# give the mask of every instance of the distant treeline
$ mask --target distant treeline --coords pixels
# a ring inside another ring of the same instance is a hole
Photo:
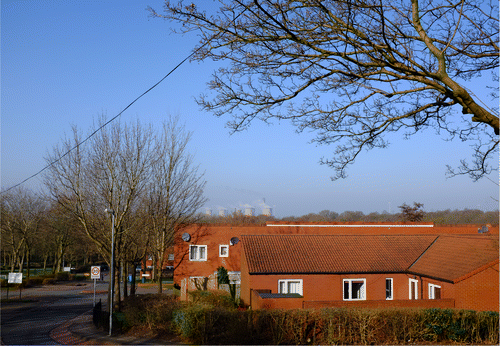
[[[234,213],[224,217],[218,216],[202,216],[202,222],[206,223],[229,224],[262,224],[268,221],[308,222],[400,222],[405,221],[403,215],[400,213],[391,214],[386,212],[381,213],[373,212],[365,215],[362,211],[347,211],[340,213],[328,210],[324,210],[318,213],[311,213],[297,217],[293,216],[289,216],[281,218],[263,215],[253,216],[246,216],[239,213]],[[435,224],[490,224],[495,225],[499,224],[499,211],[491,211],[485,212],[476,209],[454,210],[447,209],[443,211],[425,212],[421,222],[432,222]]]

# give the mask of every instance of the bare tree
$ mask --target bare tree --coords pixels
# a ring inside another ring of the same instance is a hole
[[[76,127],[73,131],[73,138],[65,140],[62,146],[56,147],[47,160],[54,163],[46,177],[46,183],[53,199],[77,219],[85,233],[94,243],[104,258],[111,259],[111,218],[103,212],[106,208],[114,211],[115,221],[114,234],[116,287],[114,300],[120,302],[120,289],[119,272],[126,285],[126,271],[119,271],[118,264],[122,267],[140,262],[144,257],[148,249],[154,249],[159,255],[164,253],[165,249],[160,247],[171,244],[170,233],[174,227],[190,221],[193,211],[205,201],[202,196],[204,184],[192,163],[192,157],[188,155],[186,147],[189,136],[183,133],[184,129],[174,125],[166,126],[163,132],[159,134],[150,126],[144,127],[138,122],[134,125],[125,125],[114,123],[98,132],[85,144],[79,145],[81,138]],[[76,150],[67,151],[74,146]]]
[[[388,146],[387,134],[398,131],[407,137],[427,128],[434,128],[438,134],[444,133],[447,139],[458,138],[463,141],[470,141],[473,148],[472,162],[462,160],[458,168],[447,167],[450,175],[467,174],[475,181],[496,168],[487,163],[498,153],[499,114],[498,107],[499,25],[497,0],[340,0],[336,1],[302,0],[219,0],[221,7],[215,15],[209,15],[192,5],[166,3],[164,15],[149,8],[152,15],[182,23],[182,32],[197,31],[201,38],[200,45],[195,51],[193,60],[210,59],[228,61],[230,66],[218,68],[208,85],[213,95],[203,95],[197,100],[202,107],[218,116],[230,114],[234,117],[228,124],[235,132],[247,128],[254,118],[268,123],[274,119],[291,121],[300,131],[311,130],[316,133],[315,143],[337,145],[333,158],[320,160],[335,170],[334,179],[346,177],[346,169],[362,151]],[[485,88],[483,79],[478,91],[477,78],[483,75],[492,76],[490,100],[479,94]]]
[[[401,217],[404,221],[413,222],[421,222],[425,215],[425,212],[420,208],[423,208],[423,204],[421,203],[414,202],[414,206],[410,206],[405,203],[397,208],[401,208]]]
[[[116,266],[126,253],[124,237],[130,230],[127,220],[139,201],[150,178],[152,165],[159,145],[154,142],[154,134],[151,126],[143,128],[138,122],[134,125],[123,125],[117,122],[100,131],[84,144],[79,146],[82,140],[77,128],[73,128],[73,138],[65,140],[61,146],[56,147],[47,160],[54,163],[46,176],[46,184],[53,199],[74,216],[79,222],[85,233],[96,245],[103,257],[109,260],[111,256],[111,217],[103,212],[107,208],[113,210],[115,218],[114,241]],[[117,282],[115,299],[119,301],[119,282]],[[68,152],[75,145],[75,150]]]
[[[2,193],[0,197],[2,242],[6,243],[10,253],[10,270],[14,271],[17,264],[20,273],[23,271],[24,261],[26,260],[28,279],[30,275],[30,261],[34,247],[37,241],[40,241],[39,232],[44,214],[46,209],[46,205],[41,197],[30,190],[19,188],[9,192]]]
[[[158,270],[158,293],[162,293],[162,273],[167,249],[173,245],[175,231],[196,221],[199,210],[205,203],[206,199],[203,195],[204,188],[206,183],[203,179],[203,175],[198,172],[199,167],[194,165],[193,156],[188,153],[187,148],[191,135],[180,125],[176,119],[172,119],[163,126],[163,131],[158,140],[162,145],[157,162],[154,166],[151,182],[145,196],[145,204],[151,232],[151,247]]]

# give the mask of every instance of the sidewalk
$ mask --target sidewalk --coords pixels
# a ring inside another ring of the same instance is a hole
[[[108,336],[108,333],[101,329],[97,329],[92,322],[92,310],[83,314],[62,324],[50,333],[50,337],[60,344],[65,345],[177,345],[182,343],[180,339],[166,340],[157,338],[151,333],[146,333],[142,332],[141,335],[129,334]]]
[[[175,337],[171,340],[167,340],[156,337],[152,332],[142,331],[139,333],[129,333],[121,335],[117,334],[109,336],[107,332],[102,329],[96,328],[92,321],[92,309],[83,314],[65,322],[50,332],[50,337],[60,344],[65,345],[176,345],[183,344],[181,340]],[[138,284],[136,294],[156,293],[156,286]],[[89,294],[94,292],[88,288],[78,292],[82,294]]]

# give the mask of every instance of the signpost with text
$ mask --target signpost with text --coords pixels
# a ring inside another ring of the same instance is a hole
[[[100,266],[92,266],[91,269],[91,279],[95,280],[94,281],[94,292],[93,305],[95,308],[95,303],[96,285],[96,281],[97,279],[101,279],[101,273]]]
[[[10,272],[8,278],[8,283],[22,284],[22,273],[16,273]],[[19,299],[21,299],[21,285],[19,286],[20,294]],[[8,292],[9,288],[7,285],[7,300],[8,298]]]

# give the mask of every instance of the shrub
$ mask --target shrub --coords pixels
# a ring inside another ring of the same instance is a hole
[[[423,343],[484,343],[498,344],[498,313],[439,309],[398,309],[388,310],[335,308],[318,310],[275,310],[241,311],[204,304],[190,304],[173,312],[173,325],[176,332],[194,343],[211,344],[244,344],[248,343],[267,344],[396,344]],[[204,292],[201,296],[208,295]]]
[[[34,277],[27,279],[23,280],[21,285],[19,285],[23,288],[30,288],[36,286],[42,285],[43,279],[44,278],[38,277]]]
[[[58,281],[69,281],[71,278],[71,276],[69,272],[59,272],[55,274],[55,279]]]
[[[84,275],[72,274],[71,273],[72,280],[79,281],[83,281],[87,279]]]
[[[128,329],[135,326],[146,325],[150,330],[155,331],[161,330],[166,331],[170,329],[170,322],[172,319],[173,311],[181,306],[176,297],[163,294],[149,294],[145,295],[139,295],[128,297],[124,302],[122,310],[124,315],[123,324],[123,329]]]
[[[180,335],[191,340],[195,343],[200,343],[204,344],[205,336],[205,330],[204,326],[206,313],[214,307],[206,305],[198,305],[192,304],[188,306],[174,311],[173,310],[172,323],[173,330]]]
[[[55,278],[44,278],[42,282],[43,285],[54,285],[56,282]]]
[[[189,292],[190,299],[192,303],[196,304],[200,304],[209,305],[215,307],[219,307],[231,309],[232,308],[236,308],[236,304],[231,296],[227,291],[221,290],[215,290],[207,291],[197,290]]]

